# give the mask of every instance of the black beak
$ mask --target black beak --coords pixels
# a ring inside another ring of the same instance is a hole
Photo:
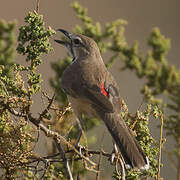
[[[59,31],[63,33],[69,40],[70,38],[70,42],[66,41],[58,40],[53,40],[56,42],[60,44],[61,44],[66,47],[69,53],[72,58],[72,62],[75,58],[74,51],[73,50],[72,45],[72,41],[71,37],[72,39],[72,34],[67,31],[62,29],[58,29],[57,31]]]
[[[63,33],[64,35],[70,39],[71,39],[72,34],[67,31],[62,29],[61,29],[56,30],[59,31]]]
[[[57,31],[59,31],[63,33],[67,38],[71,40],[71,38],[72,34],[67,31],[62,29],[58,29]],[[71,43],[60,40],[57,40],[55,39],[54,41],[63,45],[67,47],[67,46],[71,45],[69,44]]]

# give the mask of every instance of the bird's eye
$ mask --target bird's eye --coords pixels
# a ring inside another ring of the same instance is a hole
[[[80,40],[78,39],[74,39],[74,44],[79,45],[80,44]]]

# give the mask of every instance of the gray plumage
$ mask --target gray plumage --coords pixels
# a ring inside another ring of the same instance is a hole
[[[119,93],[119,89],[117,84],[110,72],[109,73],[103,61],[98,47],[94,40],[88,37],[81,35],[75,35],[68,32],[64,30],[60,29],[59,31],[63,32],[70,40],[70,42],[66,42],[59,40],[54,40],[57,42],[66,46],[73,59],[72,63],[70,64],[64,72],[62,78],[62,86],[65,92],[67,93],[68,99],[71,103],[75,113],[77,117],[81,117],[83,113],[84,114],[90,117],[97,117],[104,121],[105,124],[110,133],[118,147],[123,157],[125,162],[129,167],[141,169],[149,169],[149,163],[147,158],[144,154],[139,144],[136,140],[131,131],[126,125],[120,115],[121,107],[121,99]]]

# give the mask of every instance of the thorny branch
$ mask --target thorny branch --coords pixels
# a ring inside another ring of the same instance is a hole
[[[3,100],[1,103],[4,107],[6,109],[13,115],[17,117],[21,117],[26,119],[28,122],[28,120],[32,123],[48,137],[52,137],[56,145],[59,152],[54,155],[50,156],[43,157],[35,156],[30,158],[28,162],[24,163],[27,164],[37,163],[34,167],[34,165],[27,166],[33,169],[34,169],[36,173],[40,171],[44,171],[42,177],[44,176],[50,164],[56,162],[64,163],[64,166],[69,180],[73,180],[73,178],[69,163],[69,161],[75,161],[82,160],[84,165],[85,169],[95,172],[98,176],[97,178],[99,179],[99,168],[98,166],[96,171],[95,167],[97,166],[96,163],[89,159],[92,155],[98,155],[100,156],[100,162],[101,160],[102,156],[106,157],[109,159],[111,158],[112,154],[103,151],[102,149],[98,151],[94,150],[90,150],[86,147],[81,147],[81,151],[75,146],[66,140],[66,138],[59,134],[59,133],[49,129],[43,124],[42,119],[44,118],[45,114],[49,112],[51,110],[58,110],[54,108],[53,103],[55,96],[54,94],[52,97],[53,98],[49,98],[47,94],[43,94],[48,100],[48,104],[46,108],[41,112],[37,118],[33,117],[29,108],[27,112],[20,112],[15,109],[14,109],[7,103],[3,103]],[[72,159],[65,156],[69,153],[74,153],[78,155],[78,157]],[[66,108],[62,111],[61,115],[63,116],[67,111],[72,110],[70,109],[68,104],[68,108]],[[119,156],[115,154],[115,158],[117,162],[120,162],[122,168],[121,160]],[[40,162],[44,162],[44,168],[37,169]],[[62,143],[67,145],[70,148],[66,151],[64,151],[64,149],[62,145]],[[118,170],[116,167],[116,171],[118,174]],[[88,164],[90,164],[90,167],[88,167]],[[124,169],[121,170],[124,172]]]
[[[19,112],[16,110],[10,107],[11,106],[7,103],[3,103],[3,100],[1,103],[4,107],[4,109],[6,109],[13,115],[17,117],[21,117],[27,119],[25,120],[29,120],[32,123],[39,129],[44,132],[47,137],[52,137],[56,143],[57,145],[57,147],[60,153],[63,154],[63,161],[66,165],[65,166],[67,172],[70,178],[68,179],[72,180],[72,176],[68,162],[69,161],[65,158],[65,154],[63,149],[61,143],[62,142],[69,146],[73,151],[74,152],[79,155],[80,158],[86,161],[93,166],[90,168],[93,168],[97,165],[87,157],[82,154],[70,143],[62,136],[58,133],[54,131],[49,129],[41,122],[43,117],[50,109],[54,100],[55,95],[52,95],[54,96],[50,99],[47,100],[49,100],[49,104],[48,105],[44,110],[39,116],[38,118],[34,118],[30,112],[31,111],[25,113]],[[61,114],[63,115],[66,113],[64,112]],[[69,107],[68,109],[65,110],[69,110]]]

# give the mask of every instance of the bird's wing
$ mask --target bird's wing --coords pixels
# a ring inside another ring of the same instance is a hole
[[[90,100],[92,105],[93,105],[98,108],[99,108],[105,112],[112,113],[114,112],[114,107],[112,102],[108,100],[110,99],[109,98],[103,94],[100,88],[98,87],[94,88],[84,88],[84,94],[88,100]]]
[[[78,82],[76,78],[74,81],[67,85],[67,79],[66,82],[66,86],[64,86],[65,92],[71,96],[75,98],[84,98],[84,99],[89,101],[90,105],[91,103],[93,108],[98,108],[103,112],[108,113],[112,113],[118,110],[120,110],[121,103],[121,99],[119,95],[119,93],[118,86],[110,73],[108,73],[106,78],[106,74],[105,77],[103,81],[100,82],[102,83],[96,83],[98,82],[91,84],[95,81],[90,81],[90,83],[85,83],[88,81],[84,81],[80,80]]]
[[[90,101],[92,104],[94,106],[101,109],[103,111],[107,113],[112,113],[116,111],[118,108],[120,111],[121,102],[118,91],[112,84],[106,85],[106,87],[104,86],[104,82],[100,87],[95,85],[90,87],[85,85],[83,87],[83,93],[86,99],[90,100]]]

